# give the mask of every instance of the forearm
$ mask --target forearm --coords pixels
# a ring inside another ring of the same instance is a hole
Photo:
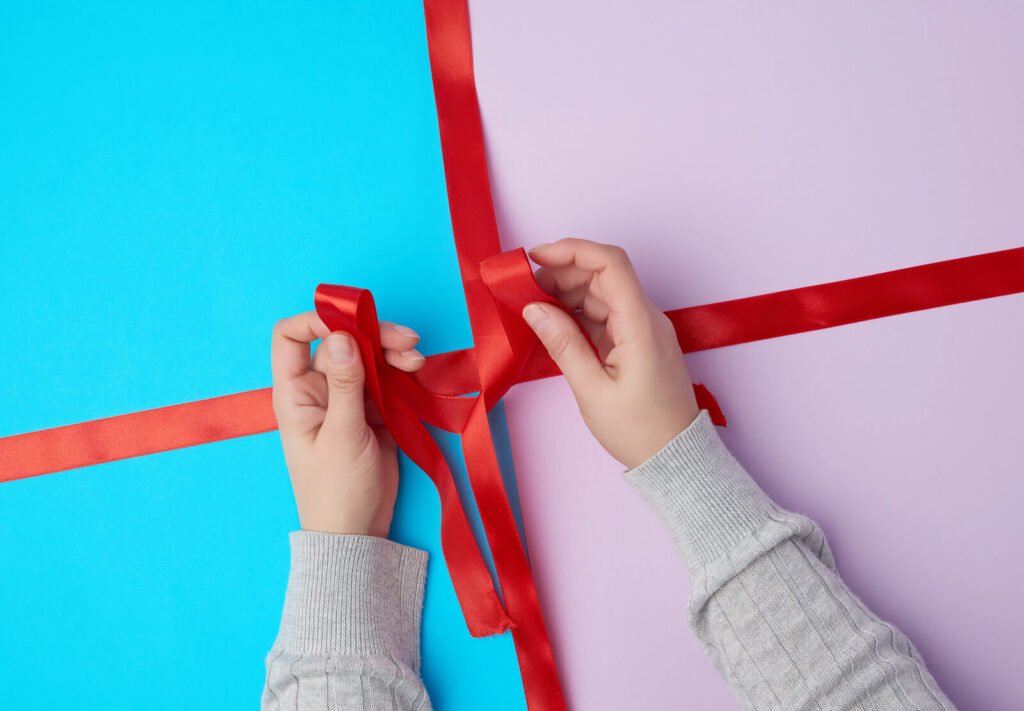
[[[688,616],[691,626],[744,709],[870,708],[879,709],[953,709],[907,638],[871,613],[841,581],[823,534],[809,519],[780,509],[760,489],[723,445],[704,411],[694,423],[648,461],[627,473],[627,478],[656,509],[669,528],[686,561],[692,581]]]
[[[306,532],[291,533],[292,564],[279,635],[266,660],[267,674],[262,700],[263,711],[322,709],[361,711],[368,708],[386,707],[406,711],[430,709],[430,703],[419,675],[419,640],[427,554],[382,538]]]

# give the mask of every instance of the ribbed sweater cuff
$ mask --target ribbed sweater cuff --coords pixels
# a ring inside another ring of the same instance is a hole
[[[770,521],[778,509],[724,446],[706,410],[702,411],[690,425],[644,463],[625,473],[627,480],[652,504],[668,527],[686,559],[691,574],[709,565]]]
[[[276,646],[297,654],[323,654],[388,655],[416,670],[419,665],[419,640],[427,557],[425,552],[377,537],[298,531],[291,534],[291,568],[281,625]]]

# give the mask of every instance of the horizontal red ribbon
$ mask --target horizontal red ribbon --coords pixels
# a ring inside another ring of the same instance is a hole
[[[1024,292],[1024,246],[840,281],[665,312],[674,324],[685,353],[751,342],[896,315]],[[0,482],[30,477],[276,430],[269,387],[0,438]],[[473,348],[431,355],[415,378],[426,390],[442,395],[468,394],[480,390]],[[543,349],[533,352],[516,381],[527,382],[561,374]]]
[[[368,369],[368,389],[400,446],[434,481],[442,501],[442,545],[470,631],[477,636],[512,628],[528,705],[532,710],[557,711],[566,707],[531,574],[504,489],[486,416],[511,385],[559,373],[519,316],[522,306],[530,300],[554,301],[538,288],[522,251],[502,254],[492,203],[473,70],[467,0],[425,0],[425,19],[454,239],[476,348],[431,356],[418,376],[409,376],[384,365],[372,299],[366,290],[322,285],[316,295],[317,311],[330,328],[355,333]],[[1024,291],[1024,247],[821,285],[668,312],[684,351],[703,350]],[[0,479],[4,481],[267,431],[275,427],[268,390],[259,390],[0,439]],[[447,465],[422,420],[461,434],[468,473],[502,589],[498,596],[468,526]],[[725,420],[707,389],[697,385],[698,402],[722,425]]]

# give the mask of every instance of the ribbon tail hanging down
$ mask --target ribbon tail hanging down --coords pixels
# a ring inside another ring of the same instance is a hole
[[[344,286],[320,285],[316,291],[315,302],[318,315],[331,331],[347,331],[355,337],[366,368],[366,388],[388,429],[403,452],[428,474],[438,491],[441,508],[441,544],[453,583],[471,635],[484,636],[504,632],[510,625],[465,515],[451,471],[442,453],[421,420],[421,415],[413,411],[409,402],[419,402],[421,408],[430,406],[427,417],[447,429],[460,429],[469,412],[459,404],[470,402],[462,398],[450,398],[445,407],[438,406],[427,393],[421,392],[418,398],[409,393],[422,388],[407,375],[386,365],[380,341],[377,316],[372,297],[368,291]]]
[[[504,330],[492,334],[492,344],[505,340],[498,356],[480,358],[482,393],[472,398],[438,396],[425,390],[409,375],[386,366],[379,338],[376,312],[369,291],[342,286],[321,285],[316,291],[316,311],[329,329],[353,333],[366,366],[367,390],[398,446],[431,477],[438,491],[442,510],[441,537],[446,561],[471,633],[478,636],[499,633],[511,627],[518,654],[528,706],[533,709],[564,709],[553,656],[531,574],[505,489],[489,428],[487,393],[495,404],[514,381],[516,370],[513,341]],[[450,469],[422,421],[429,421],[462,435],[463,448],[473,492],[500,583],[504,606],[495,590],[469,526]],[[517,343],[528,335],[520,330],[514,338]]]
[[[469,13],[467,0],[424,0],[427,39],[453,233],[468,308],[480,389],[461,438],[467,470],[511,624],[527,705],[533,711],[559,711],[566,708],[555,661],[529,565],[507,495],[491,437],[487,413],[515,381],[518,368],[515,353],[495,303],[481,276],[480,263],[502,251],[493,206],[473,66]]]

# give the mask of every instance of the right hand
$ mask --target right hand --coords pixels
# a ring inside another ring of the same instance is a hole
[[[636,467],[658,451],[694,420],[699,411],[674,328],[668,318],[646,298],[627,254],[619,247],[578,239],[565,239],[530,250],[530,258],[541,267],[535,275],[540,286],[574,312],[575,319],[559,309],[537,301],[526,306],[522,315],[567,378],[587,427],[602,446],[616,459],[628,468]],[[585,330],[598,350],[596,355],[580,329]]]

